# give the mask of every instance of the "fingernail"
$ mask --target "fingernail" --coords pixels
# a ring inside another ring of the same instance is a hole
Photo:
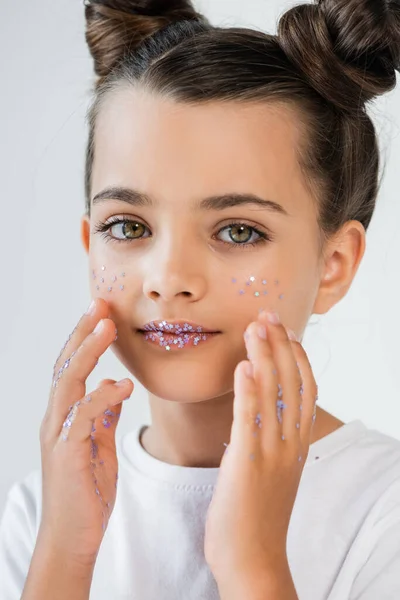
[[[89,306],[85,314],[89,315],[93,315],[95,311],[96,304],[94,300],[93,300]]]
[[[289,339],[293,341],[297,341],[297,337],[295,333],[290,329],[287,328],[287,332]]]
[[[104,328],[104,321],[102,320],[100,320],[98,324],[96,326],[93,332],[94,334],[98,334],[102,332]]]
[[[265,326],[260,324],[257,327],[257,331],[258,335],[261,339],[266,340],[267,338],[267,331]]]
[[[114,385],[118,387],[122,387],[124,386],[128,383],[129,379],[125,378],[126,379],[123,379],[119,381]]]
[[[250,323],[247,327],[244,334],[244,338],[247,342],[250,339],[252,330],[252,323]]]
[[[254,372],[253,367],[251,362],[247,364],[245,369],[247,377],[252,378],[253,378],[254,374]]]
[[[278,313],[276,312],[267,312],[267,318],[270,323],[274,324],[278,324],[280,323],[280,319]]]

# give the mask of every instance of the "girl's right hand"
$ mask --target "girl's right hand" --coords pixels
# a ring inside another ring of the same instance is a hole
[[[83,564],[94,564],[109,520],[115,504],[118,473],[115,438],[116,428],[122,409],[122,402],[130,396],[133,390],[133,382],[126,378],[120,386],[113,380],[103,380],[95,390],[86,396],[86,380],[96,365],[99,358],[116,338],[115,322],[108,318],[109,308],[105,299],[97,298],[94,302],[94,311],[90,314],[85,313],[68,340],[55,364],[49,402],[40,430],[43,506],[39,537],[52,548],[61,550],[63,555]],[[94,328],[101,320],[103,329],[95,333]]]

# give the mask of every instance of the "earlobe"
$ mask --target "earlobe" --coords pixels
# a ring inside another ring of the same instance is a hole
[[[329,251],[326,256],[324,267],[321,276],[320,284],[312,312],[314,314],[325,314],[346,295],[353,281],[365,252],[366,243],[365,236],[365,230],[362,224],[358,221],[347,221],[341,230],[329,243]]]
[[[89,253],[90,243],[90,220],[89,218],[86,214],[82,216],[81,223],[81,240],[84,248],[87,254]]]

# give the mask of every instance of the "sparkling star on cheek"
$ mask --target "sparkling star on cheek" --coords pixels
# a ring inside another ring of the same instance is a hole
[[[168,352],[176,348],[185,348],[191,342],[193,347],[197,346],[200,342],[205,341],[210,337],[200,331],[196,332],[200,335],[193,337],[194,331],[186,328],[172,332],[176,335],[170,335],[166,332],[156,328],[146,332],[145,340],[155,341]],[[254,275],[250,275],[247,279],[243,280],[239,284],[240,278],[236,277],[231,277],[231,285],[234,285],[236,291],[241,297],[250,293],[252,297],[257,298],[269,295],[270,291],[265,288],[269,281],[265,278],[258,278]],[[101,265],[100,270],[103,274],[100,278],[95,269],[92,269],[92,278],[99,281],[96,284],[96,290],[101,293],[113,294],[117,292],[121,292],[125,290],[125,285],[118,281],[119,278],[125,278],[126,272],[121,272],[118,274],[111,274],[106,276],[107,269],[106,265]],[[278,300],[283,300],[285,294],[281,293],[275,298]],[[279,285],[279,279],[274,279],[275,286]],[[259,307],[259,312],[264,311],[264,307]],[[110,285],[111,283],[117,285]],[[272,308],[270,306],[265,308]],[[247,294],[246,287],[248,288]]]
[[[126,286],[122,283],[115,287],[108,284],[111,283],[116,283],[118,280],[118,276],[114,273],[107,284],[105,275],[99,278],[100,283],[96,284],[96,290],[100,292],[107,291],[107,293],[111,293],[115,290],[124,291]],[[95,269],[92,269],[92,278],[93,280],[97,279],[98,275]],[[106,271],[106,265],[101,265],[101,271]],[[121,272],[120,275],[121,278],[124,278],[126,274],[125,272]],[[103,288],[100,284],[106,284]]]
[[[248,290],[250,294],[256,298],[263,296],[267,296],[269,293],[267,289],[262,289],[263,286],[267,286],[268,282],[267,278],[260,278],[259,281],[253,274],[246,279],[236,292],[241,296],[246,295],[246,291],[243,285],[249,287],[256,287],[257,288],[253,291]],[[238,281],[238,277],[231,277],[231,283],[235,285]],[[283,300],[285,296],[281,292],[277,297],[278,300]],[[279,286],[279,279],[274,279],[275,286]],[[260,313],[265,308],[261,307],[258,312]],[[260,283],[257,283],[258,280]]]

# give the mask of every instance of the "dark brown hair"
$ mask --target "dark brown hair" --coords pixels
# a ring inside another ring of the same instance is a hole
[[[297,123],[302,132],[297,154],[304,180],[316,205],[322,244],[347,221],[356,219],[367,229],[372,217],[380,184],[378,178],[380,159],[375,127],[366,112],[366,103],[379,95],[394,89],[400,61],[400,4],[397,0],[317,0],[310,4],[299,4],[281,15],[276,36],[244,28],[221,28],[212,26],[206,18],[195,10],[189,0],[87,0],[85,10],[87,26],[86,37],[98,79],[95,85],[94,99],[88,112],[89,136],[87,149],[85,178],[86,210],[89,215],[96,118],[106,95],[124,86],[137,86],[179,102],[197,104],[211,101],[260,102],[280,104],[294,109]]]

